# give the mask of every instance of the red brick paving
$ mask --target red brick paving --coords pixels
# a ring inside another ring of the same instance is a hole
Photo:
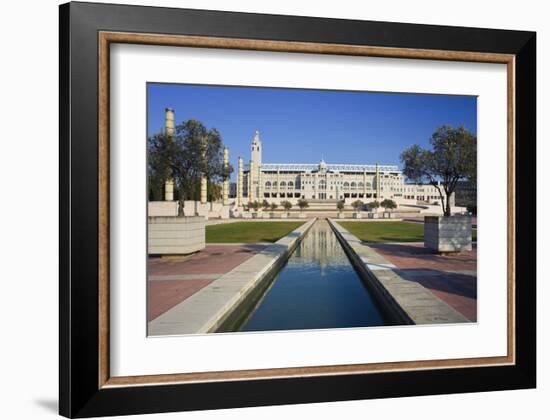
[[[245,244],[241,245],[207,245],[205,249],[193,255],[181,258],[148,258],[148,274],[156,276],[171,275],[186,275],[187,280],[148,280],[147,294],[148,298],[148,321],[151,321],[211,283],[214,279],[194,279],[188,275],[199,274],[223,274],[230,271],[263,249],[266,245],[254,244]]]
[[[254,255],[266,246],[257,244],[246,244],[244,245],[207,245],[206,248],[195,254],[181,259],[171,258],[149,258],[148,263],[148,275],[197,274],[224,273],[231,270]]]
[[[153,320],[169,309],[186,299],[213,281],[214,280],[155,280],[148,282],[148,321]]]
[[[475,271],[477,266],[477,251],[475,244],[472,251],[454,255],[441,255],[435,254],[423,247],[422,243],[412,244],[371,244],[380,254],[397,267],[403,270],[403,277],[411,281],[415,281],[427,288],[435,295],[454,308],[472,321],[477,321],[477,276],[461,273],[452,273],[460,271]]]

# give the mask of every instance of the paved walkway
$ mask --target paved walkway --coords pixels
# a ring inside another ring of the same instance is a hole
[[[203,288],[249,259],[265,248],[268,244],[216,244],[214,245],[207,245],[205,249],[195,254],[180,258],[149,258],[148,265],[148,321],[153,320],[168,310],[196,293]]]
[[[442,300],[462,314],[471,321],[477,321],[477,249],[474,244],[472,251],[454,255],[442,255],[434,254],[425,248],[422,243],[394,243],[390,244],[368,244],[386,259],[396,266],[400,275],[407,280],[420,284]]]
[[[271,272],[281,266],[315,220],[311,220],[277,241],[266,246],[259,244],[239,245],[235,248],[229,245],[212,245],[186,260],[167,264],[159,263],[151,265],[149,285],[151,293],[149,297],[152,315],[148,324],[148,332],[149,336],[218,332],[224,325],[264,281],[268,279]],[[184,290],[179,294],[184,297],[177,304],[167,298],[169,291],[166,285],[161,289],[166,293],[158,292],[154,293],[156,283],[173,281],[186,282],[194,281],[191,295]],[[193,278],[193,275],[201,275],[201,278]],[[168,300],[171,306],[166,310]],[[158,276],[166,276],[159,280]],[[177,280],[178,276],[185,276]]]

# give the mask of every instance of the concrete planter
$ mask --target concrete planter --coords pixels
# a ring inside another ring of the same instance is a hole
[[[456,215],[452,216],[425,216],[424,223],[424,246],[437,252],[455,252],[468,251],[472,249],[472,243],[471,238],[472,234],[471,221],[471,216],[461,215]]]
[[[189,217],[148,217],[148,253],[152,255],[182,255],[192,253],[200,250],[205,247],[205,218],[201,216],[193,216]]]
[[[345,218],[345,216],[343,212],[339,212],[338,214],[338,218],[341,219]]]
[[[252,213],[248,212],[250,211],[246,211],[242,213],[242,218],[245,219],[251,219],[252,217]]]
[[[171,216],[175,217],[178,216],[179,207],[179,203],[176,201],[148,201],[148,216],[153,217]]]
[[[281,219],[285,219],[289,217],[288,216],[289,214],[285,212],[286,213],[281,213],[280,217]]]
[[[360,212],[354,212],[353,214],[353,218],[356,219],[362,219],[362,213]]]

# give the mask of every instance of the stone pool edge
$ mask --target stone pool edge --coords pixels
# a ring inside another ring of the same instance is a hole
[[[400,276],[397,267],[388,261],[374,250],[344,228],[336,221],[328,219],[329,224],[335,233],[348,257],[360,276],[374,296],[382,311],[389,322],[394,325],[407,325],[457,323],[466,323],[470,321],[460,313],[427,290],[422,285],[407,280]]]
[[[249,300],[266,280],[270,279],[273,275],[287,260],[317,219],[313,218],[277,241],[196,293],[148,323],[148,336],[158,336],[192,334],[200,334],[218,332]]]

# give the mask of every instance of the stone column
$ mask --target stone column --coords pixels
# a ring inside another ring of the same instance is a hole
[[[174,110],[170,108],[165,108],[165,130],[168,141],[172,141],[175,132],[174,117]],[[165,186],[164,201],[173,201],[174,197],[174,181],[170,176],[165,182]]]
[[[222,197],[223,205],[227,205],[228,203],[229,187],[229,177],[227,173],[226,174],[223,181],[222,188]],[[223,161],[224,171],[227,171],[229,163],[229,153],[227,147],[224,148],[223,157]]]
[[[251,160],[249,165],[248,182],[248,201],[251,202],[255,201],[254,180],[254,176],[255,166],[253,161]]]
[[[166,135],[170,138],[174,136],[175,132],[174,115],[174,110],[170,108],[166,108],[165,111],[165,127]]]
[[[278,168],[277,173],[277,198],[281,197],[280,196],[280,171]]]
[[[380,176],[379,170],[379,166],[380,165],[376,164],[376,186],[377,196],[376,200],[380,202],[381,198]]]
[[[204,176],[202,176],[200,182],[200,200],[201,204],[203,204],[207,203],[207,178]]]
[[[263,200],[263,176],[261,166],[262,165],[258,165],[258,200]]]
[[[207,202],[207,179],[205,175],[206,174],[202,174],[200,181],[200,200],[201,204],[206,204]],[[206,159],[207,143],[207,139],[203,137],[202,142],[203,152],[203,159]]]
[[[243,161],[241,157],[239,157],[238,160],[238,166],[237,187],[237,206],[242,208],[243,202]]]
[[[172,179],[169,179],[165,181],[165,189],[164,200],[167,201],[173,201],[174,183]]]
[[[366,199],[367,191],[367,185],[366,170],[364,170],[363,175],[363,194]]]
[[[318,173],[315,173],[314,178],[314,192],[316,199],[319,199],[319,190]]]

